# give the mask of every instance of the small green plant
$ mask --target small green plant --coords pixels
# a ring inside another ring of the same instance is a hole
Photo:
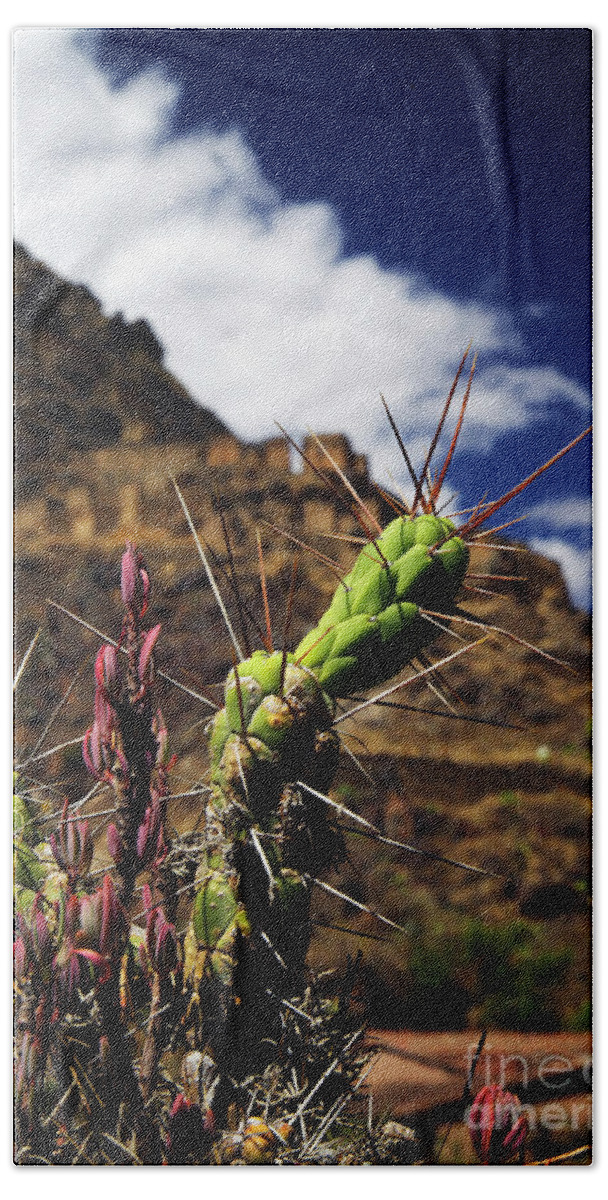
[[[490,926],[474,919],[465,927],[463,939],[463,965],[465,972],[470,974],[469,993],[475,1020],[483,1027],[528,1030],[559,1028],[557,1012],[558,991],[572,960],[569,950],[549,950],[545,947],[541,930],[525,920],[514,921],[504,926]]]
[[[507,790],[500,793],[499,799],[500,805],[516,814],[519,810],[521,801],[517,793],[510,790]]]

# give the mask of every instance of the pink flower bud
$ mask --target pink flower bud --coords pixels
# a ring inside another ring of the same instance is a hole
[[[22,936],[18,936],[15,941],[13,947],[15,976],[18,982],[22,983],[26,980],[27,966],[27,955],[25,942]]]
[[[66,798],[59,830],[59,845],[53,833],[49,840],[52,851],[59,867],[67,873],[71,886],[79,876],[87,873],[91,864],[93,853],[93,844],[87,821],[73,821],[68,816],[68,802]]]
[[[147,920],[146,941],[149,959],[155,969],[163,978],[177,970],[179,963],[175,926],[167,921],[161,908],[156,908],[149,911]]]
[[[102,954],[111,953],[117,946],[128,925],[124,911],[119,901],[110,876],[106,874],[103,879],[101,913],[102,917],[99,947]]]
[[[143,617],[147,608],[150,587],[148,574],[144,567],[142,558],[133,543],[127,541],[127,548],[122,558],[121,571],[121,595],[125,607],[131,611],[136,612],[139,618]]]
[[[145,815],[144,820],[138,829],[136,841],[136,851],[138,859],[143,860],[148,847],[150,824],[150,808],[148,807]]]
[[[136,597],[136,591],[139,568],[133,543],[127,542],[127,548],[122,557],[121,566],[121,595],[123,603],[127,609],[133,608]]]
[[[100,738],[98,726],[95,723],[85,734],[83,744],[83,759],[86,767],[90,774],[101,780],[103,773],[103,763]]]
[[[182,1113],[190,1110],[194,1106],[192,1101],[188,1100],[183,1093],[179,1093],[175,1098],[170,1110],[170,1119],[177,1117]]]
[[[151,887],[147,883],[143,885],[142,894],[144,909],[147,919],[153,910]]]
[[[108,702],[100,689],[97,689],[94,702],[94,725],[98,730],[101,743],[109,743],[113,732],[116,726],[116,715],[113,708]]]
[[[136,850],[138,858],[143,863],[158,852],[159,837],[162,843],[162,825],[160,805],[158,796],[154,793],[151,803],[146,809],[143,821],[138,829],[136,841]]]
[[[152,653],[161,630],[161,625],[158,624],[147,632],[143,640],[140,651],[138,667],[138,673],[140,681],[143,682],[146,676]]]
[[[101,894],[98,890],[95,894],[82,896],[79,901],[79,924],[73,936],[73,941],[80,934],[82,943],[93,948],[99,946],[101,930]],[[71,915],[74,919],[75,911]]]
[[[117,648],[111,645],[105,645],[100,648],[96,658],[94,674],[98,686],[105,694],[110,701],[115,693],[118,680]]]
[[[109,823],[107,830],[107,843],[109,852],[115,863],[119,863],[122,858],[122,844],[119,832],[115,823]]]
[[[167,976],[177,971],[179,967],[179,958],[177,944],[176,932],[175,928],[172,924],[165,922],[159,935],[156,953],[156,960],[159,972],[163,976]]]
[[[142,567],[140,570],[140,575],[142,594],[142,604],[140,616],[144,616],[148,606],[148,601],[150,586],[149,576],[146,570]]]
[[[53,951],[53,945],[49,925],[43,913],[37,907],[33,914],[33,937],[35,950],[37,959],[42,964],[49,963],[52,957]]]
[[[64,851],[66,862],[71,866],[75,864],[76,858],[76,832],[73,822],[64,821],[62,831],[64,835],[62,839],[64,846]]]
[[[519,1099],[511,1093],[502,1089],[497,1085],[489,1085],[479,1091],[469,1111],[467,1122],[473,1148],[483,1164],[498,1164],[506,1162],[523,1146],[528,1130],[528,1118],[522,1111]]]
[[[80,957],[76,952],[70,955],[67,970],[66,989],[68,1000],[74,997],[80,985],[81,967]]]

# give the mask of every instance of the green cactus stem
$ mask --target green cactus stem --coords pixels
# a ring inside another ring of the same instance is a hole
[[[325,692],[334,697],[371,687],[393,676],[435,639],[436,631],[419,610],[427,608],[450,612],[467,570],[469,553],[450,520],[427,514],[414,518],[396,517],[376,540],[364,546],[349,573],[338,587],[330,605],[315,628],[301,641],[295,651],[294,660],[314,672]]]
[[[340,747],[333,725],[336,698],[388,679],[433,641],[437,630],[419,611],[424,606],[450,612],[468,565],[468,552],[450,520],[425,515],[412,519],[397,517],[376,540],[366,544],[317,625],[292,653],[258,650],[230,671],[225,684],[224,705],[212,721],[209,733],[213,819],[223,830],[218,854],[199,871],[199,888],[186,941],[186,977],[200,1015],[199,1035],[228,1059],[232,1073],[261,1066],[269,1039],[279,1035],[278,1014],[271,1018],[269,996],[295,995],[301,990],[311,931],[311,878],[345,859],[344,842],[326,807],[303,784],[324,792],[331,786]]]

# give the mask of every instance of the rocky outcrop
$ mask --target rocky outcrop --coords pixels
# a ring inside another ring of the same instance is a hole
[[[67,455],[83,454],[124,441],[160,444],[177,440],[206,444],[228,431],[214,414],[198,406],[163,366],[163,351],[145,320],[127,323],[119,313],[108,319],[88,289],[62,280],[29,255],[23,246],[15,247],[14,289],[16,480],[19,501],[42,491],[50,478],[56,477]]]

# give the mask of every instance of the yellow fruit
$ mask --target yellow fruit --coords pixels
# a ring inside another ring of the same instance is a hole
[[[250,1165],[260,1165],[269,1164],[273,1162],[278,1144],[278,1140],[274,1130],[267,1125],[261,1118],[250,1118],[244,1128],[242,1155],[246,1163]]]

